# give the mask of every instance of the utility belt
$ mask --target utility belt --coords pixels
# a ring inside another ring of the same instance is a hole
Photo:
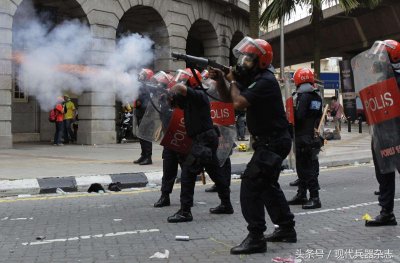
[[[289,131],[286,129],[282,130],[276,131],[270,133],[266,135],[252,135],[253,138],[255,142],[253,144],[253,149],[255,149],[259,146],[266,145],[270,144],[271,142],[276,140],[286,135],[286,134],[290,136]]]
[[[305,158],[310,158],[310,156],[312,160],[317,160],[322,147],[324,144],[324,139],[322,136],[318,135],[314,136],[313,134],[312,136],[308,135],[309,136],[302,136],[296,137],[296,148],[295,146],[296,153]]]
[[[324,147],[324,138],[318,134],[316,135],[308,135],[300,136],[296,137],[296,148],[315,149],[316,149],[320,150],[323,145]]]
[[[291,137],[286,129],[281,131],[277,131],[267,135],[260,136],[258,135],[253,137],[255,141],[253,145],[255,152],[247,166],[241,178],[246,178],[261,179],[266,180],[272,182],[277,182],[283,160],[281,156],[273,151],[269,144],[274,141],[287,135],[289,139]]]

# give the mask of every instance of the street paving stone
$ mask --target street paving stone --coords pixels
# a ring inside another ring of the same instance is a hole
[[[197,184],[195,194],[195,204],[192,210],[194,221],[189,223],[169,224],[166,219],[179,209],[179,185],[177,184],[171,197],[172,206],[163,208],[153,208],[153,204],[158,198],[160,193],[158,189],[122,193],[81,195],[73,194],[59,196],[53,195],[34,197],[26,199],[0,199],[0,262],[160,262],[272,262],[273,257],[297,258],[297,262],[400,262],[400,226],[373,228],[366,228],[361,217],[366,213],[375,216],[379,211],[379,206],[374,203],[378,199],[373,193],[378,187],[372,165],[338,168],[320,171],[322,209],[310,211],[303,210],[298,206],[291,206],[296,216],[296,230],[298,234],[298,242],[294,244],[280,243],[268,243],[267,253],[244,256],[234,256],[229,254],[230,247],[240,243],[247,234],[246,225],[240,210],[239,199],[240,180],[232,181],[232,201],[236,212],[232,215],[210,215],[208,209],[219,204],[216,194],[203,192],[207,186]],[[288,199],[296,193],[296,189],[287,185],[296,178],[292,175],[281,176],[280,182]],[[148,259],[157,252],[163,252],[169,250],[169,259]],[[186,241],[175,241],[175,235],[187,235],[194,240]],[[400,197],[396,194],[395,213],[400,217]],[[267,233],[272,232],[274,227],[267,215]],[[46,237],[42,242],[35,239],[41,236]],[[361,256],[370,258],[360,260]],[[382,259],[385,255],[392,258]],[[338,208],[342,210],[324,210]]]

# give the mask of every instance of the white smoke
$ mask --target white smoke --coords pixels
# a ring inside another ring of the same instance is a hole
[[[20,65],[18,72],[18,85],[30,95],[35,96],[39,102],[43,110],[50,110],[54,105],[57,98],[67,92],[71,92],[78,95],[85,91],[96,91],[104,95],[104,99],[108,99],[110,95],[114,93],[118,99],[124,102],[132,102],[137,96],[140,85],[137,79],[138,71],[153,62],[152,42],[149,38],[134,34],[123,37],[116,43],[115,51],[105,54],[105,65],[101,67],[90,67],[90,74],[74,74],[64,68],[71,68],[71,65],[83,65],[87,63],[91,48],[97,40],[92,37],[89,27],[78,20],[66,21],[52,28],[51,23],[47,23],[36,16],[31,4],[27,4],[20,8],[25,10],[19,10],[19,20],[14,26],[14,50],[23,54],[23,61]]]

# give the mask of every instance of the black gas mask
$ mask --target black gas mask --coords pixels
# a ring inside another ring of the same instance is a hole
[[[258,70],[258,61],[257,56],[255,56],[251,54],[241,54],[238,58],[237,63],[234,70],[234,74],[236,79],[243,84],[251,82],[252,78],[257,74]]]

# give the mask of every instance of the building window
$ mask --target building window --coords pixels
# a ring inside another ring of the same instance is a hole
[[[19,86],[17,78],[18,77],[16,72],[14,72],[13,77],[13,101],[16,102],[28,102],[28,95],[26,91],[23,88]]]

